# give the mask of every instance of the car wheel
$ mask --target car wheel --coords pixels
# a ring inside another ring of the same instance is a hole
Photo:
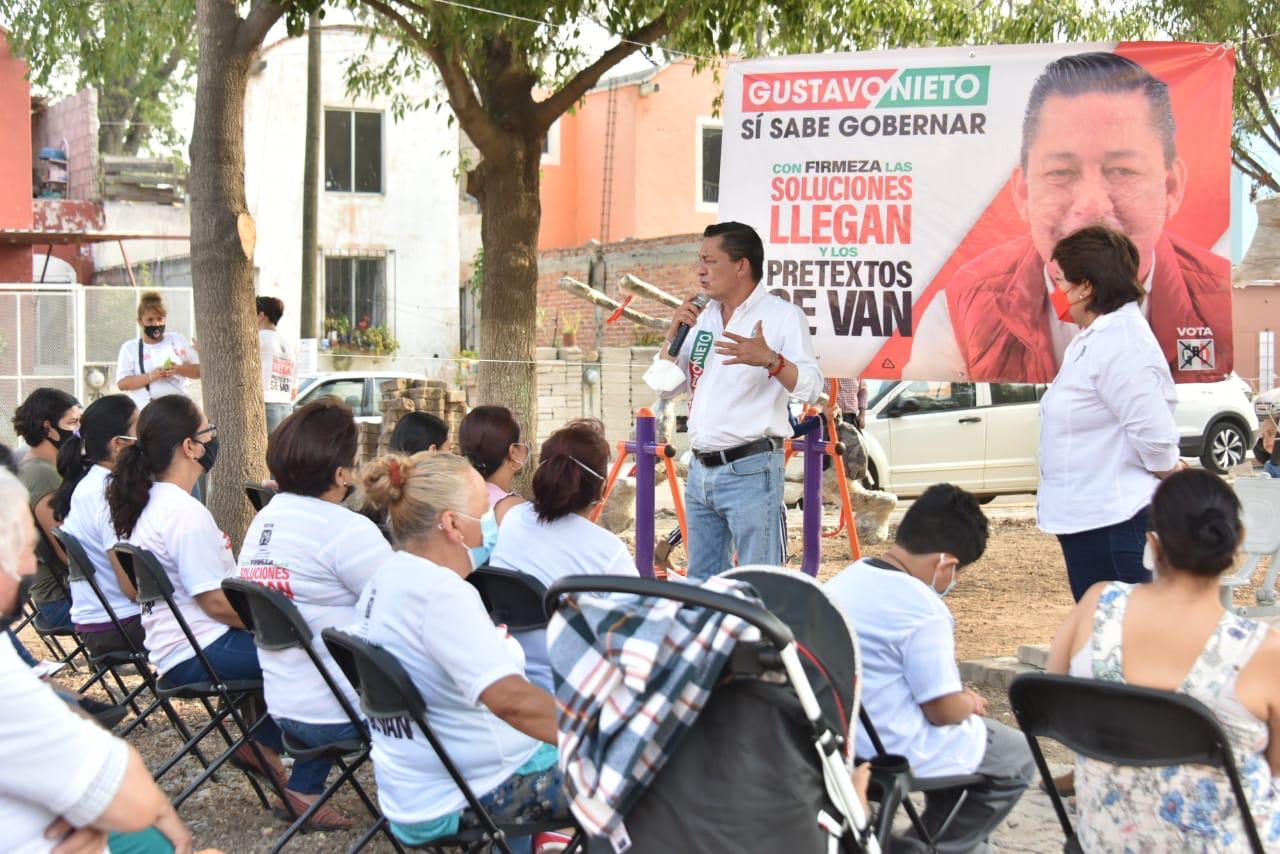
[[[1247,447],[1247,439],[1243,430],[1230,420],[1217,422],[1205,436],[1201,461],[1205,468],[1219,474],[1224,474],[1244,459]]]

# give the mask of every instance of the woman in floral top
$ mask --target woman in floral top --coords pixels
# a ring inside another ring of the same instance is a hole
[[[1239,501],[1223,480],[1200,469],[1170,475],[1157,489],[1151,507],[1152,531],[1148,533],[1148,558],[1156,578],[1149,584],[1106,582],[1092,586],[1054,636],[1048,667],[1049,671],[1185,693],[1204,703],[1220,722],[1233,748],[1251,811],[1268,850],[1280,851],[1280,791],[1272,780],[1280,771],[1280,636],[1265,625],[1224,610],[1218,598],[1219,575],[1231,568],[1243,534]],[[1083,851],[1223,851],[1248,849],[1235,798],[1223,773],[1203,767],[1126,768],[1078,757],[1075,776],[1079,841]]]

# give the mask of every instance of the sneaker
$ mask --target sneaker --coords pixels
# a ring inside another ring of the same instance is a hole
[[[544,832],[533,835],[533,854],[558,854],[566,850],[573,838],[569,835],[559,832]]]

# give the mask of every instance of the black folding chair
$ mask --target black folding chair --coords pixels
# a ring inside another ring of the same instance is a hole
[[[466,579],[479,591],[483,604],[496,625],[504,625],[512,632],[531,631],[546,628],[548,620],[545,608],[546,587],[537,579],[519,571],[487,566],[478,567]]]
[[[167,687],[157,682],[159,697],[202,700],[211,719],[181,747],[153,776],[158,780],[188,754],[194,752],[201,741],[216,729],[228,746],[200,775],[172,800],[174,807],[179,807],[244,745],[248,745],[260,769],[266,770],[270,768],[259,746],[253,739],[254,735],[269,719],[264,708],[252,724],[247,722],[238,707],[239,703],[249,700],[262,691],[262,679],[226,680],[218,676],[173,599],[174,587],[155,555],[145,549],[125,543],[119,543],[111,549],[137,591],[137,600],[146,609],[161,603],[167,606],[208,676],[208,680]],[[255,776],[244,768],[244,774],[264,808],[271,809],[271,804]],[[240,735],[234,739],[224,724],[228,717],[234,721]],[[274,776],[266,776],[284,804],[288,803]],[[215,710],[209,701],[218,699],[222,704]]]
[[[371,719],[383,720],[394,719],[412,721],[419,729],[462,794],[481,826],[436,839],[427,844],[408,847],[439,851],[449,848],[460,848],[468,854],[478,853],[495,847],[506,854],[512,854],[507,839],[556,830],[572,823],[570,817],[542,823],[512,822],[498,824],[483,806],[428,723],[426,702],[404,669],[391,653],[341,631],[330,628],[322,631],[322,637],[330,653],[361,697],[361,710]]]
[[[948,790],[961,790],[953,805],[936,830],[931,833],[925,825],[921,816],[914,803],[907,796],[901,797],[901,804],[921,842],[932,849],[936,847],[936,839],[942,837],[960,810],[966,799],[968,787],[982,784],[986,778],[979,774],[946,776],[942,777],[920,777],[911,772],[907,776],[905,795],[922,794],[926,796]],[[859,711],[860,724],[868,736],[877,755],[885,755],[886,749],[864,706]],[[882,810],[878,816],[879,826],[876,831],[886,838],[894,817],[892,810]],[[868,796],[873,800],[880,800],[880,793],[873,787]],[[858,758],[859,763],[865,760]]]
[[[138,725],[145,725],[146,719],[157,710],[161,710],[184,739],[190,738],[189,731],[168,700],[161,697],[156,685],[156,677],[148,661],[146,650],[138,646],[129,635],[99,584],[94,566],[81,542],[67,531],[60,528],[53,531],[53,536],[61,545],[68,558],[69,580],[87,584],[108,617],[114,629],[126,645],[126,649],[109,652],[100,656],[88,656],[95,673],[89,684],[108,675],[112,676],[124,696],[119,702],[128,704],[136,717],[119,734],[126,738]],[[139,675],[142,681],[137,687],[130,689],[124,684],[120,670],[131,669]],[[138,708],[137,700],[145,692],[150,692],[153,701],[143,709]],[[202,754],[197,753],[198,758],[207,768],[207,763]]]
[[[1190,696],[1120,683],[1050,674],[1031,673],[1016,676],[1008,689],[1011,706],[1048,790],[1066,838],[1070,842],[1075,834],[1037,739],[1044,737],[1056,740],[1074,752],[1094,760],[1122,767],[1163,767],[1179,765],[1200,765],[1222,770],[1228,778],[1252,851],[1265,851],[1246,798],[1229,741],[1211,710]]]
[[[14,627],[15,633],[30,625],[59,662],[67,665],[73,670],[78,670],[75,661],[77,656],[83,657],[90,670],[94,669],[87,652],[71,625],[52,626],[40,615],[35,602],[31,600],[28,604],[30,610],[20,623]],[[43,528],[37,524],[36,554],[49,567],[61,566],[63,562]],[[70,594],[65,579],[54,569],[52,575],[63,597],[70,603]],[[64,639],[70,641],[73,646],[69,654],[60,642]],[[86,689],[100,680],[92,677],[80,690]]]
[[[222,582],[222,589],[241,620],[253,634],[258,648],[269,651],[303,649],[359,735],[314,747],[293,739],[287,732],[283,734],[284,749],[296,760],[306,761],[323,757],[331,758],[341,772],[317,799],[276,841],[271,853],[279,852],[319,809],[346,781],[350,784],[374,820],[374,824],[354,847],[349,850],[349,854],[361,850],[380,830],[398,851],[404,851],[390,830],[387,821],[353,775],[369,759],[371,744],[365,725],[313,647],[314,633],[294,604],[280,592],[243,579],[227,579]]]
[[[262,483],[247,481],[243,486],[247,497],[255,512],[260,512],[271,500],[277,494],[275,490]]]

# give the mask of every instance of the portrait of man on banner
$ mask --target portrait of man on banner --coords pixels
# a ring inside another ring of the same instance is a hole
[[[1013,205],[1028,231],[987,250],[958,269],[926,313],[907,372],[908,376],[963,377],[975,381],[1049,382],[1057,372],[1067,345],[1080,329],[1071,322],[1046,266],[1056,242],[1086,225],[1103,225],[1126,234],[1140,250],[1139,278],[1147,295],[1142,306],[1177,383],[1217,380],[1231,370],[1230,262],[1203,245],[1167,228],[1186,201],[1189,171],[1197,162],[1180,151],[1169,84],[1121,53],[1092,52],[1061,57],[1048,64],[1032,86],[1023,118],[1019,160],[1009,185]],[[945,339],[948,328],[955,339],[920,347],[928,333]]]

